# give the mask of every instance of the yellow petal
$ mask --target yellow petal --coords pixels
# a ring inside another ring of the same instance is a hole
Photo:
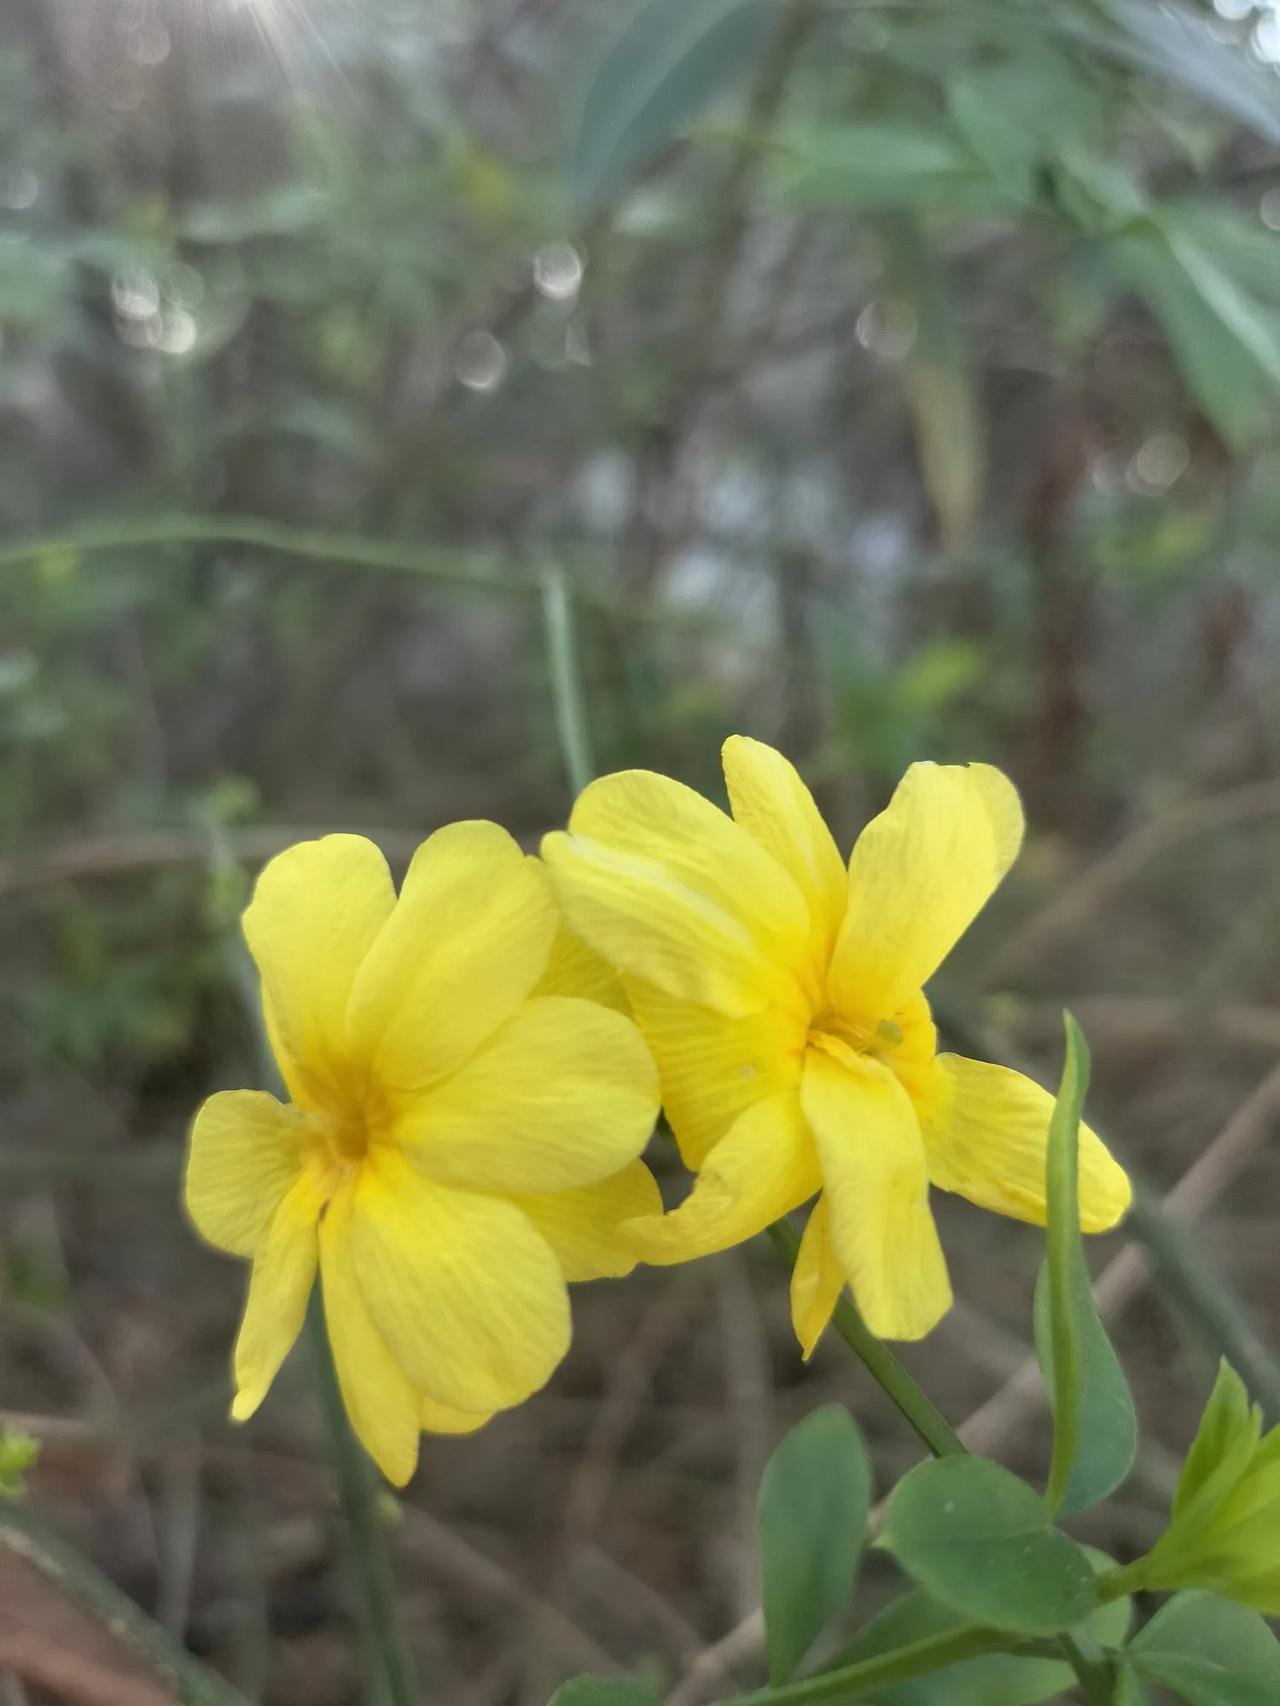
[[[922,1107],[922,1126],[930,1176],[936,1186],[962,1195],[978,1205],[1041,1226],[1046,1221],[1045,1180],[1047,1136],[1055,1099],[1050,1093],[1017,1071],[945,1053],[935,1063],[934,1093]],[[1079,1138],[1079,1201],[1082,1230],[1091,1233],[1107,1231],[1119,1221],[1131,1203],[1131,1188],[1126,1174],[1093,1131],[1082,1123]]]
[[[1017,854],[1022,832],[1022,812],[1015,789],[1000,772],[984,765],[953,766],[919,763],[908,768],[888,807],[863,830],[850,859],[848,910],[836,946],[829,979],[829,991],[837,1009],[876,1021],[891,1016],[929,980],[991,895]]]
[[[477,1413],[513,1406],[544,1385],[569,1347],[570,1329],[567,1291],[553,1250],[514,1204],[437,1185],[420,1176],[394,1148],[380,1145],[372,1151],[357,1180],[350,1223],[351,1250],[362,1294],[374,1323],[397,1363],[417,1389],[450,1407]]]
[[[924,1149],[915,1112],[905,1091],[887,1068],[864,1058],[850,1068],[815,1048],[806,1057],[800,1097],[819,1152],[832,1243],[867,1326],[881,1338],[921,1339],[949,1308],[952,1296],[929,1202]]]
[[[749,1108],[712,1150],[686,1201],[665,1217],[632,1221],[623,1230],[642,1260],[657,1265],[667,1265],[715,1253],[747,1240],[812,1196],[821,1184],[814,1147],[802,1117],[798,1097],[785,1092]]]
[[[801,894],[787,872],[740,826],[699,794],[667,777],[633,770],[604,778],[585,789],[572,814],[569,833],[545,837],[542,850],[570,927],[626,974],[645,978],[674,995],[735,1015],[755,1011],[772,1002],[798,1002],[796,978],[810,975],[807,913]]]
[[[193,1121],[185,1180],[185,1203],[192,1222],[203,1237],[217,1247],[240,1256],[254,1256],[276,1211],[303,1164],[300,1134],[303,1117],[264,1092],[230,1091],[214,1094],[203,1105]]]
[[[270,861],[260,875],[243,919],[244,934],[262,979],[272,1038],[283,1046],[279,1063],[294,1095],[312,1104],[331,1099],[334,1085],[342,1080],[346,1058],[346,1011],[356,973],[395,905],[394,889],[384,857],[372,842],[355,835],[334,835],[294,845]]]
[[[843,918],[848,893],[845,864],[811,794],[792,764],[773,748],[743,736],[732,736],[725,742],[721,755],[733,818],[749,832],[793,878],[807,902],[816,950],[824,966]]]
[[[305,1172],[298,1176],[278,1207],[254,1261],[244,1316],[234,1351],[234,1370],[237,1389],[231,1412],[234,1420],[245,1421],[256,1411],[301,1330],[317,1269],[317,1222],[324,1202],[314,1176]]]
[[[786,1091],[797,1093],[807,1025],[804,1017],[776,1007],[741,1018],[728,1018],[721,1013],[674,998],[649,983],[627,979],[626,986],[636,1020],[658,1066],[664,1109],[687,1165],[696,1170],[702,1166],[709,1152],[748,1107]]]
[[[793,1325],[805,1360],[810,1358],[834,1311],[845,1282],[845,1275],[830,1239],[826,1194],[819,1196],[806,1225],[791,1278],[790,1295]]]
[[[361,966],[351,997],[348,1019],[352,1055],[369,1060],[376,1080],[388,1091],[412,1092],[460,1066],[519,1006],[544,972],[556,926],[555,910],[543,872],[498,825],[485,822],[461,822],[437,831],[419,848],[408,871],[397,906]]]
[[[643,1162],[635,1161],[611,1177],[586,1187],[546,1194],[521,1196],[513,1199],[555,1252],[565,1280],[573,1282],[624,1276],[633,1270],[637,1258],[619,1231],[624,1222],[641,1217],[662,1215],[662,1201],[655,1181]]]
[[[423,1398],[396,1363],[368,1315],[352,1259],[349,1227],[354,1194],[349,1186],[334,1196],[320,1230],[322,1292],[326,1326],[345,1407],[356,1435],[387,1480],[401,1487],[411,1478],[417,1462]]]
[[[497,1193],[554,1191],[590,1184],[618,1171],[641,1152],[651,1135],[658,1112],[657,1072],[638,1031],[628,1018],[590,1002],[561,997],[529,999],[456,1073],[403,1107],[396,1134],[422,1171],[438,1182],[476,1191]]]
[[[630,1009],[621,979],[616,969],[561,921],[554,939],[546,970],[531,992],[533,996],[564,996],[593,1001],[630,1017]]]
[[[419,1416],[421,1428],[426,1431],[442,1435],[466,1435],[476,1432],[492,1419],[492,1413],[472,1413],[454,1409],[422,1395]]]

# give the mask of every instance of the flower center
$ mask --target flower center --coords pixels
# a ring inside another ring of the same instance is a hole
[[[886,1019],[877,1021],[827,1008],[812,1020],[809,1029],[809,1042],[821,1048],[830,1040],[842,1048],[878,1058],[891,1053],[904,1043],[903,1027],[896,1020]]]

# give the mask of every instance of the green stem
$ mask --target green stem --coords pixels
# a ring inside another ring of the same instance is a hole
[[[0,1501],[0,1548],[5,1548],[32,1566],[130,1648],[167,1684],[180,1706],[249,1706],[244,1697],[230,1684],[197,1661],[70,1546],[49,1531],[33,1513],[16,1502]]]
[[[855,1352],[931,1453],[936,1457],[965,1454],[965,1447],[945,1418],[889,1349],[869,1330],[851,1301],[842,1295],[835,1308],[833,1323],[838,1333]],[[801,1243],[799,1235],[790,1221],[779,1221],[769,1228],[769,1237],[793,1267]]]
[[[306,1322],[319,1394],[329,1440],[331,1460],[346,1525],[360,1600],[363,1635],[376,1706],[413,1706],[418,1696],[415,1669],[401,1629],[383,1522],[376,1507],[376,1485],[369,1463],[350,1430],[321,1311],[314,1299]]]
[[[964,1660],[987,1653],[1008,1650],[1010,1637],[1000,1632],[978,1627],[968,1627],[939,1634],[891,1651],[805,1679],[726,1700],[720,1706],[806,1706],[831,1699],[854,1700],[880,1693],[883,1689],[928,1674]]]
[[[850,1301],[841,1295],[832,1318],[837,1331],[858,1356],[934,1457],[967,1454],[967,1450],[949,1423],[893,1354],[871,1333]],[[1077,1632],[1060,1634],[1057,1642],[1091,1706],[1109,1706],[1112,1694],[1110,1666],[1089,1636]],[[791,1222],[782,1220],[768,1228],[771,1239],[793,1267],[801,1239]],[[793,1697],[797,1699],[821,1699],[824,1695]],[[771,1703],[783,1697],[764,1695]]]
[[[512,572],[500,566],[504,559],[493,550],[437,547],[296,527],[250,517],[208,517],[180,514],[146,521],[105,524],[0,546],[0,570],[21,568],[53,558],[184,545],[238,545],[286,556],[358,568],[409,574],[466,590],[538,597],[542,583],[533,575]],[[606,594],[583,589],[578,593],[584,602],[637,623],[673,626],[698,626],[671,612],[617,602]]]
[[[578,651],[572,597],[567,576],[560,568],[547,568],[541,576],[547,659],[558,739],[572,793],[577,796],[596,775]]]

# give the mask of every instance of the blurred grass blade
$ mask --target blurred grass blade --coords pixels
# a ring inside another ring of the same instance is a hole
[[[922,478],[934,514],[939,541],[947,551],[962,550],[972,535],[981,499],[985,466],[984,427],[967,349],[947,291],[946,276],[940,257],[931,251],[918,220],[905,215],[899,219],[885,218],[884,233],[888,274],[898,301],[915,320],[915,338],[905,362],[905,386]]]
[[[1123,237],[1117,241],[1112,260],[1122,275],[1142,295],[1162,325],[1182,375],[1209,420],[1229,445],[1242,450],[1256,442],[1266,430],[1269,392],[1280,398],[1280,318],[1254,301],[1202,247],[1170,226],[1166,215],[1164,235]]]
[[[759,1491],[758,1518],[763,1585],[763,1606],[770,1682],[775,1685],[788,1679],[815,1639],[851,1597],[864,1544],[871,1499],[871,1471],[859,1429],[843,1405],[829,1403],[812,1412],[783,1438],[765,1468]]]
[[[756,58],[780,10],[771,0],[645,0],[629,22],[609,43],[589,82],[569,153],[568,176],[571,199],[580,210],[589,210],[617,190],[633,170],[650,158],[707,105],[741,80]]]
[[[1047,1215],[1047,1259],[1036,1301],[1036,1345],[1051,1400],[1055,1423],[1052,1459],[1046,1496],[1050,1508],[1061,1515],[1077,1514],[1105,1497],[1128,1475],[1137,1450],[1137,1422],[1127,1382],[1097,1311],[1084,1258],[1078,1202],[1079,1129],[1089,1078],[1089,1054],[1083,1035],[1070,1014],[1065,1015],[1066,1060],[1050,1127],[1046,1175]]]

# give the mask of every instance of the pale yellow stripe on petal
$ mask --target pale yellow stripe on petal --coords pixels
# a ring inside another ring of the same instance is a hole
[[[472,1434],[487,1424],[492,1418],[493,1413],[474,1413],[461,1411],[442,1404],[426,1396],[421,1396],[419,1418],[422,1429],[433,1434],[459,1436]]]
[[[795,880],[806,901],[810,915],[815,951],[824,967],[843,918],[847,897],[846,865],[807,787],[793,766],[781,753],[759,742],[737,734],[726,741],[721,755],[733,817]]]
[[[301,1141],[302,1116],[267,1093],[250,1091],[226,1091],[209,1097],[195,1116],[191,1132],[184,1191],[186,1209],[198,1232],[212,1244],[235,1255],[254,1256],[288,1188],[297,1179],[303,1164]]]
[[[542,854],[562,910],[572,928],[628,977],[641,977],[673,995],[738,1017],[782,1000],[799,1001],[795,982],[785,968],[770,962],[741,919],[680,882],[663,863],[616,850],[584,836],[555,832],[543,838]]]
[[[934,1092],[922,1108],[922,1127],[931,1179],[938,1187],[962,1195],[979,1206],[1042,1226],[1046,1220],[1045,1179],[1047,1139],[1055,1099],[1049,1092],[1017,1071],[945,1053],[935,1063]],[[1079,1139],[1079,1200],[1082,1230],[1093,1234],[1113,1228],[1131,1205],[1131,1187],[1126,1174],[1093,1131],[1082,1122]]]
[[[325,1322],[345,1407],[357,1437],[387,1479],[399,1487],[408,1482],[416,1468],[424,1399],[400,1369],[373,1324],[362,1296],[352,1260],[349,1235],[352,1193],[349,1185],[333,1199],[320,1229],[321,1275]]]
[[[234,1372],[237,1389],[231,1413],[236,1421],[245,1421],[258,1409],[283,1361],[299,1336],[314,1283],[317,1263],[317,1224],[323,1200],[313,1174],[300,1174],[279,1205],[253,1264],[245,1311],[234,1352]]]
[[[687,1165],[699,1169],[710,1151],[748,1107],[785,1091],[797,1093],[807,1026],[803,1016],[775,1007],[741,1018],[730,1018],[709,1008],[682,1001],[641,980],[626,981],[636,1020],[658,1066],[664,1109]]]
[[[827,1199],[824,1193],[817,1200],[807,1222],[791,1277],[790,1296],[793,1326],[801,1346],[804,1360],[808,1361],[831,1319],[845,1282],[845,1275],[830,1239]]]
[[[640,1154],[652,1133],[659,1106],[657,1070],[633,1021],[592,1002],[559,997],[529,999],[458,1071],[405,1106],[397,1125],[397,1136],[422,1170],[435,1180],[469,1190],[498,1193],[555,1191],[591,1184],[614,1173]]]
[[[637,1257],[619,1231],[624,1222],[641,1217],[661,1215],[663,1204],[654,1178],[644,1163],[637,1160],[613,1176],[592,1185],[566,1191],[515,1197],[517,1204],[555,1252],[565,1279],[571,1283],[627,1275],[635,1268]]]
[[[711,1151],[686,1200],[665,1217],[632,1221],[623,1230],[642,1261],[657,1265],[669,1265],[722,1251],[748,1239],[813,1195],[821,1183],[816,1154],[795,1093],[782,1093],[748,1109]]]
[[[869,1060],[852,1069],[815,1048],[806,1058],[800,1096],[819,1151],[832,1244],[868,1327],[880,1337],[907,1340],[923,1338],[950,1307],[951,1295],[945,1264],[929,1203],[924,1148],[912,1102],[890,1071]]]
[[[1022,815],[1015,789],[1001,773],[987,766],[943,766],[920,762],[909,767],[887,808],[861,832],[850,859],[848,909],[833,955],[829,986],[836,1009],[875,1020],[891,1016],[928,981],[993,893],[1017,853],[1022,833]]]
[[[545,1384],[569,1346],[570,1324],[566,1286],[551,1248],[515,1204],[438,1185],[421,1176],[392,1146],[375,1146],[356,1183],[349,1229],[354,1270],[370,1316],[392,1355],[415,1388],[451,1407],[476,1413],[511,1407]]]
[[[374,843],[355,835],[334,835],[294,845],[271,860],[260,874],[242,923],[245,937],[259,970],[270,1005],[273,1035],[281,1040],[286,1056],[279,1062],[287,1077],[296,1078],[295,1066],[323,1092],[341,1078],[346,1057],[346,1009],[358,969],[392,911],[396,898],[386,861]]]
[[[485,822],[461,822],[437,831],[420,847],[410,867],[397,906],[364,960],[351,995],[348,1019],[352,1054],[371,1063],[378,1085],[388,1092],[411,1092],[458,1068],[519,1006],[545,971],[558,920],[545,875],[500,826]]]

